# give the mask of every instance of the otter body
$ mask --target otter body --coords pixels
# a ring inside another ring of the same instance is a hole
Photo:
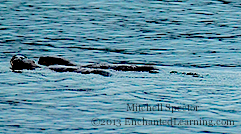
[[[43,56],[39,58],[38,64],[43,65],[49,66],[52,65],[59,65],[72,66],[76,66],[76,64],[72,63],[69,61],[61,57],[47,56]]]
[[[75,64],[61,57],[49,56],[44,56],[39,58],[38,64],[48,66],[48,68],[57,72],[73,72],[87,74],[93,73],[94,74],[99,74],[105,76],[110,76],[112,75],[108,72],[103,70],[104,69],[112,69],[118,71],[147,71],[151,73],[158,73],[154,70],[159,70],[151,66],[144,66],[146,65],[141,66],[131,65],[119,65],[99,64],[93,64],[82,66],[78,66]],[[26,56],[22,55],[14,55],[10,61],[12,71],[16,70],[20,70],[27,69],[32,70],[36,68],[40,68],[40,66],[36,64],[33,60],[28,59]]]

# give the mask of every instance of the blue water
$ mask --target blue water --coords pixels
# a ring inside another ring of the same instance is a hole
[[[201,1],[191,0],[167,0],[157,1],[153,0],[145,1],[140,0],[132,1],[125,1],[117,0],[113,1],[103,0],[92,1],[62,0],[37,0],[33,1],[27,0],[6,0],[0,2],[0,114],[0,132],[5,133],[186,133],[222,133],[235,134],[240,132],[241,108],[240,98],[241,64],[241,21],[240,16],[241,2],[237,0],[205,0]],[[146,64],[153,65],[159,69],[159,73],[155,74],[144,72],[125,72],[109,70],[114,76],[106,77],[96,74],[58,73],[47,69],[25,70],[21,73],[11,72],[9,61],[14,54],[23,54],[37,62],[40,56],[53,55],[61,56],[78,64],[103,63],[115,64],[121,63],[142,65]],[[127,125],[129,119],[136,120],[161,120],[168,120],[175,118],[182,120],[213,120],[214,124],[218,120],[231,120],[235,123],[231,125],[145,125]],[[167,109],[160,111],[127,111],[127,104],[158,106],[157,104],[176,106],[198,106],[198,111],[187,111],[187,109],[172,112]],[[99,126],[92,122],[101,118]],[[198,77],[186,74],[190,72],[198,74]]]

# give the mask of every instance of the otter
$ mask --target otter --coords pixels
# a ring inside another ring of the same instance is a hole
[[[41,65],[47,66],[50,69],[57,72],[73,72],[85,74],[91,74],[91,73],[95,74],[99,74],[105,76],[111,76],[111,73],[108,72],[102,69],[112,69],[118,71],[146,71],[150,73],[158,73],[158,72],[154,70],[158,70],[158,69],[152,66],[142,65],[143,66],[131,65],[112,65],[100,63],[87,65],[79,66],[61,57],[53,56],[43,56],[39,58],[38,65],[32,60],[28,59],[26,56],[18,54],[19,55],[14,55],[10,61],[11,67],[11,68],[13,71],[26,69],[31,70],[38,68],[41,68],[40,64]]]

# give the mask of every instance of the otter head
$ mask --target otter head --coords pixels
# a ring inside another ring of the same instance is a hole
[[[35,64],[35,62],[27,58],[26,56],[22,55],[14,55],[10,61],[11,67],[12,65],[11,69],[14,70],[30,69],[34,69],[39,67],[39,66]]]

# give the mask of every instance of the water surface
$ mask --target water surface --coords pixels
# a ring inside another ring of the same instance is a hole
[[[145,1],[140,0],[134,1],[124,1],[118,0],[114,1],[100,0],[94,2],[90,1],[65,0],[31,1],[26,0],[20,1],[10,0],[12,1],[2,1],[0,5],[0,52],[0,73],[1,77],[0,82],[0,131],[4,133],[236,133],[240,132],[240,80],[241,33],[240,12],[240,2],[235,0],[206,0],[202,1],[186,0],[173,1],[169,0],[157,1],[153,0]],[[114,64],[120,63],[124,64],[153,65],[161,70],[156,75],[145,72],[125,72],[109,70],[113,75],[112,77],[105,77],[95,74],[57,73],[47,69],[25,70],[21,73],[15,73],[10,70],[9,61],[14,54],[23,54],[36,61],[42,55],[54,55],[61,56],[78,64],[87,64],[99,62]],[[154,120],[176,118],[186,120],[218,120],[234,120],[234,125],[209,126],[205,125],[125,125],[125,118]],[[134,104],[146,104],[155,105],[159,104],[177,106],[195,105],[201,108],[197,111],[177,111],[173,113],[169,111],[127,111],[127,103]],[[116,120],[121,120],[121,126],[113,125],[106,125],[95,126],[90,122],[94,118]],[[199,76],[185,75],[190,72]],[[178,73],[169,73],[174,71]]]

